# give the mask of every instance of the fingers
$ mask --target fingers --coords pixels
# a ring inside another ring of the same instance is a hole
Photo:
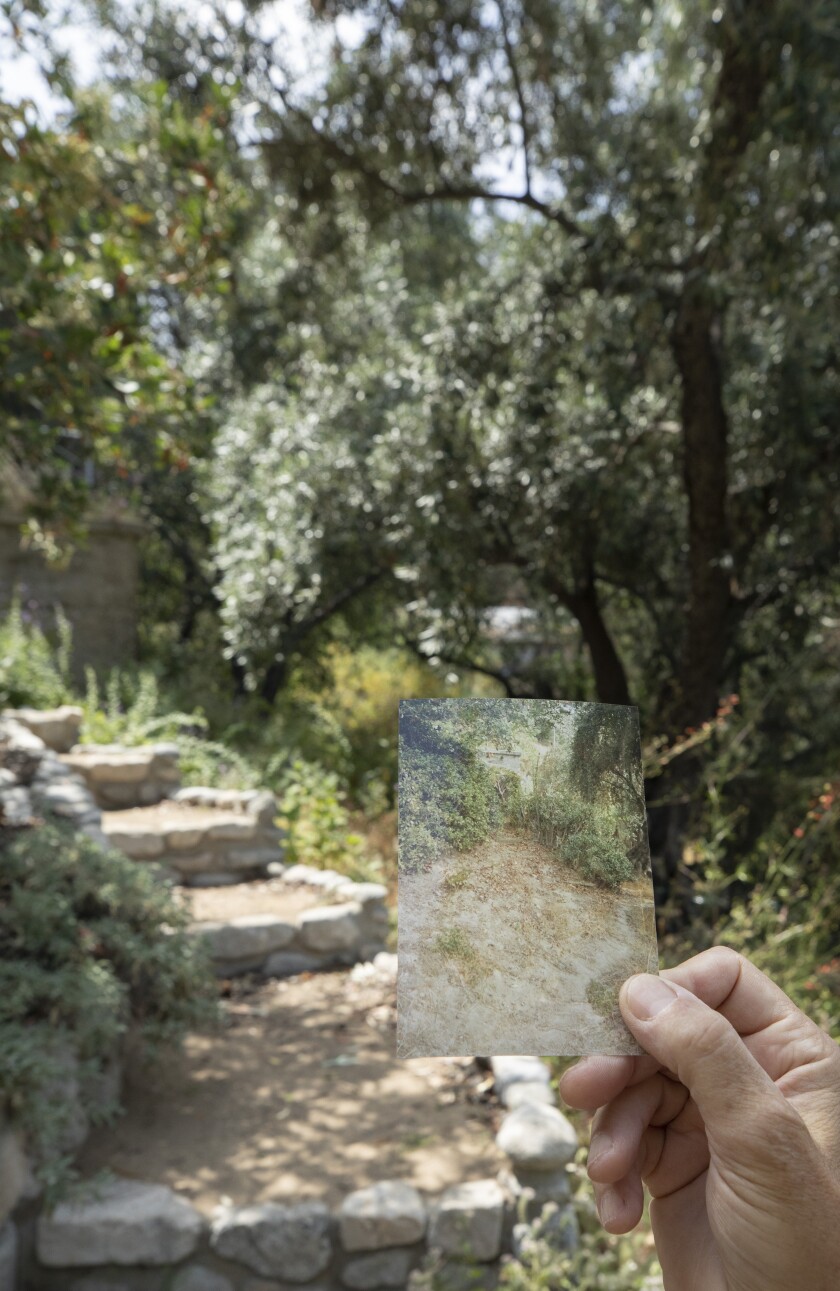
[[[746,959],[729,948],[717,947],[692,958],[676,968],[662,971],[661,977],[685,988],[727,1019],[744,1040],[750,1051],[773,1080],[780,1080],[791,1068],[829,1061],[837,1063],[837,1046],[817,1025],[802,1012],[776,984]]]
[[[733,1025],[721,1014],[674,981],[643,973],[623,985],[620,996],[621,1010],[628,1027],[648,1053],[673,1071],[689,1090],[704,1122],[712,1152],[743,1144],[760,1124],[792,1119],[805,1131],[800,1119],[747,1048]]]
[[[687,1088],[657,1073],[637,1085],[627,1088],[596,1114],[589,1150],[588,1171],[594,1182],[614,1183],[623,1178],[638,1160],[643,1179],[656,1167],[663,1143],[663,1135],[646,1136],[650,1126],[660,1127],[674,1120],[685,1107],[689,1097]]]
[[[567,1070],[560,1079],[559,1088],[562,1097],[569,1106],[589,1110],[602,1106],[617,1096],[624,1088],[639,1083],[647,1078],[660,1067],[655,1059],[647,1056],[639,1057],[588,1057]]]
[[[715,947],[692,958],[675,968],[664,970],[660,976],[685,988],[710,1007],[719,1011],[741,1035],[748,1035],[770,1026],[791,1014],[799,1014],[809,1026],[814,1026],[775,983],[741,955],[727,947]]]
[[[638,1172],[632,1172],[614,1184],[595,1184],[596,1205],[601,1223],[607,1231],[616,1234],[626,1233],[636,1226],[642,1216],[644,1199],[642,1182]]]

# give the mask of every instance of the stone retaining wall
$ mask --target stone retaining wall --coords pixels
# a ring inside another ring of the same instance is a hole
[[[95,1194],[59,1206],[50,1214],[36,1212],[33,1202],[0,1227],[0,1288],[16,1291],[168,1291],[269,1291],[260,1278],[271,1279],[271,1291],[284,1291],[312,1284],[312,1291],[370,1291],[404,1287],[411,1271],[433,1250],[455,1275],[465,1258],[490,1270],[503,1252],[521,1253],[533,1237],[524,1216],[533,1216],[549,1200],[557,1203],[551,1218],[551,1241],[570,1250],[578,1243],[577,1219],[569,1203],[571,1180],[567,1168],[578,1146],[574,1128],[553,1105],[547,1067],[537,1058],[492,1059],[497,1092],[508,1110],[496,1141],[510,1157],[510,1168],[497,1178],[469,1181],[427,1198],[404,1180],[387,1180],[349,1194],[333,1212],[322,1202],[220,1207],[210,1222],[168,1187],[122,1179],[106,1181]],[[7,1267],[17,1249],[17,1280],[2,1282],[3,1258]],[[394,965],[381,966],[392,977]]]
[[[18,828],[26,827],[38,816],[56,816],[104,844],[105,839],[101,829],[101,810],[81,775],[64,764],[60,755],[53,751],[28,723],[24,723],[7,711],[0,715],[0,820],[7,825]]]
[[[76,745],[61,758],[67,767],[81,775],[100,807],[107,810],[131,808],[154,804],[174,794],[180,784],[179,751],[175,743],[157,743],[132,747],[117,745]]]
[[[278,806],[272,793],[265,791],[244,792],[203,788],[190,788],[176,792],[171,802],[161,803],[151,807],[109,812],[103,816],[103,828],[110,844],[133,859],[142,862],[151,861],[164,867],[174,881],[191,886],[223,885],[265,875],[271,865],[281,865],[283,832],[274,824]]]
[[[353,882],[340,875],[334,875],[338,882],[327,888],[332,904],[319,905],[305,910],[288,920],[269,914],[246,915],[224,921],[196,923],[191,931],[204,939],[216,972],[222,978],[255,971],[269,977],[281,977],[353,964],[360,961],[372,960],[384,951],[388,930],[387,889],[379,884]],[[291,883],[308,882],[294,874],[305,867],[291,867],[280,877]],[[327,876],[331,871],[315,872]]]

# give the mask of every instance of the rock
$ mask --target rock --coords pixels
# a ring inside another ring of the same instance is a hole
[[[24,1193],[28,1176],[28,1164],[23,1148],[22,1136],[8,1124],[4,1115],[0,1111],[0,1229]]]
[[[336,895],[347,901],[356,901],[367,911],[367,907],[371,905],[383,905],[387,897],[387,888],[383,885],[367,882],[345,882],[335,888]]]
[[[270,914],[258,914],[237,917],[225,923],[218,922],[195,925],[193,931],[202,937],[212,958],[222,960],[257,959],[261,961],[265,956],[286,946],[294,939],[296,932],[295,925]]]
[[[496,1180],[480,1180],[450,1187],[442,1195],[430,1214],[429,1245],[439,1249],[445,1254],[475,1260],[480,1262],[493,1260],[500,1254],[506,1195]]]
[[[157,1266],[174,1263],[192,1254],[198,1245],[204,1226],[202,1218],[191,1205],[166,1186],[119,1179],[105,1183],[95,1196],[88,1200],[60,1203],[51,1214],[41,1214],[37,1221],[37,1256],[46,1267],[73,1267],[111,1263],[119,1265],[147,1264]]]
[[[290,977],[302,973],[324,969],[325,963],[323,956],[305,952],[287,951],[281,951],[269,955],[261,967],[261,972],[265,977],[278,978]]]
[[[21,826],[27,823],[31,818],[33,813],[32,802],[29,791],[25,787],[17,785],[13,787],[5,787],[0,789],[0,817],[4,823],[10,826]]]
[[[204,838],[204,830],[188,823],[167,823],[165,836],[166,846],[178,851],[185,851],[199,846]]]
[[[4,716],[10,717],[23,725],[49,748],[60,753],[68,752],[76,743],[83,718],[83,709],[74,706],[64,705],[52,710],[39,710],[28,708],[7,711]]]
[[[356,902],[333,906],[319,907],[303,911],[297,919],[302,942],[307,949],[327,952],[351,949],[359,944],[361,937],[361,928],[359,918],[362,909]]]
[[[0,1291],[14,1291],[17,1284],[17,1251],[18,1247],[16,1227],[10,1220],[0,1226]]]
[[[288,867],[283,874],[284,881],[291,883],[301,883],[328,891],[332,891],[346,886],[349,882],[345,876],[329,870],[321,870],[305,865],[297,864]]]
[[[374,1291],[378,1288],[389,1287],[401,1288],[405,1286],[412,1262],[411,1250],[382,1250],[374,1254],[360,1256],[347,1261],[340,1277],[344,1285],[357,1291]]]
[[[379,971],[396,981],[398,966],[398,958],[397,954],[383,951],[376,954],[373,961],[374,967]]]
[[[70,781],[57,781],[42,785],[33,785],[33,797],[39,806],[47,809],[57,815],[70,817],[88,812],[95,812],[98,816],[98,810],[94,798],[85,787]]]
[[[177,852],[163,855],[160,859],[160,863],[167,863],[173,866],[181,874],[185,876],[201,873],[207,873],[211,871],[212,864],[219,864],[219,858],[210,850],[198,852]]]
[[[278,813],[278,805],[274,794],[267,791],[260,791],[248,798],[247,811],[262,825],[272,825]]]
[[[346,1251],[378,1250],[387,1247],[409,1245],[422,1239],[427,1223],[426,1210],[421,1197],[416,1189],[401,1181],[384,1181],[349,1194],[344,1200],[338,1212],[339,1229],[342,1243]]]
[[[39,761],[46,749],[45,741],[34,733],[23,723],[5,713],[0,720],[0,738],[8,748],[21,752],[38,755],[35,760]]]
[[[199,806],[211,806],[215,804],[216,790],[205,787],[185,787],[175,792],[172,797],[175,802]]]
[[[532,1056],[501,1056],[491,1058],[496,1094],[502,1099],[507,1088],[513,1084],[522,1082],[550,1084],[550,1072],[540,1058]]]
[[[205,832],[205,839],[238,841],[253,839],[256,833],[256,821],[248,816],[235,816],[231,815],[207,826]]]
[[[234,1285],[225,1275],[198,1265],[192,1265],[179,1270],[171,1284],[171,1291],[235,1291]]]
[[[281,1276],[287,1281],[308,1281],[328,1267],[332,1257],[330,1237],[330,1214],[326,1205],[318,1202],[307,1202],[294,1206],[286,1206],[269,1203],[229,1210],[214,1222],[211,1233],[211,1246],[220,1256],[239,1261],[249,1269],[263,1276]]]
[[[135,784],[145,780],[150,773],[151,758],[146,752],[124,752],[109,754],[107,761],[99,761],[89,755],[85,764],[77,763],[95,784],[107,783],[118,784]],[[68,765],[75,765],[70,760]]]
[[[509,1156],[516,1166],[536,1170],[553,1170],[565,1165],[573,1159],[578,1145],[577,1134],[570,1122],[557,1108],[526,1102],[506,1116],[496,1137],[496,1145]]]
[[[160,833],[149,829],[146,825],[132,825],[125,823],[114,823],[109,820],[107,814],[103,818],[103,828],[112,846],[123,852],[134,860],[152,859],[162,855],[164,851],[164,840]]]
[[[533,1204],[528,1210],[536,1213],[547,1201],[562,1203],[570,1198],[571,1192],[571,1178],[565,1167],[554,1170],[539,1170],[516,1166],[515,1170],[501,1170],[497,1180],[516,1197],[527,1191]]]
[[[235,846],[225,849],[224,857],[225,861],[231,868],[242,869],[259,869],[276,862],[281,853],[279,843],[259,846]]]
[[[550,1086],[542,1082],[524,1081],[510,1084],[505,1090],[501,1097],[501,1101],[510,1111],[526,1104],[538,1104],[546,1106],[555,1106],[555,1098]]]

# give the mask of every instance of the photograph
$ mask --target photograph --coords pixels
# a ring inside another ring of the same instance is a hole
[[[658,961],[637,710],[631,706],[502,699],[426,700],[402,701],[399,726],[399,892],[398,1053],[404,1057],[469,1054],[636,1054],[640,1050],[622,1021],[617,999],[621,983],[632,974],[657,971]]]

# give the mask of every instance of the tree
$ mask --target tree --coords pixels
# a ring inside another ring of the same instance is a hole
[[[475,638],[475,610],[501,565],[522,575],[532,601],[575,622],[588,648],[598,697],[619,702],[639,694],[672,730],[710,716],[722,691],[737,684],[753,622],[780,599],[799,600],[823,573],[838,538],[832,523],[816,533],[809,519],[805,554],[789,559],[807,507],[830,489],[837,462],[829,448],[829,406],[834,394],[826,318],[834,315],[831,162],[836,140],[827,4],[740,3],[704,12],[679,5],[647,9],[616,3],[594,14],[580,4],[527,0],[487,6],[347,0],[340,13],[356,18],[360,36],[350,45],[333,26],[334,60],[324,85],[300,87],[283,64],[282,52],[245,23],[237,43],[249,50],[247,84],[270,177],[298,214],[334,228],[360,222],[384,238],[408,236],[412,211],[458,206],[483,228],[483,280],[443,318],[430,345],[433,373],[408,456],[424,444],[426,470],[415,471],[409,505],[434,524],[435,544],[419,578],[425,602],[454,639]],[[782,373],[793,371],[798,392],[794,409],[783,393]],[[643,620],[650,667],[630,641]],[[515,181],[495,179],[500,157],[509,158]],[[773,334],[757,369],[756,332]],[[333,23],[338,10],[328,3],[317,8],[321,23]]]

